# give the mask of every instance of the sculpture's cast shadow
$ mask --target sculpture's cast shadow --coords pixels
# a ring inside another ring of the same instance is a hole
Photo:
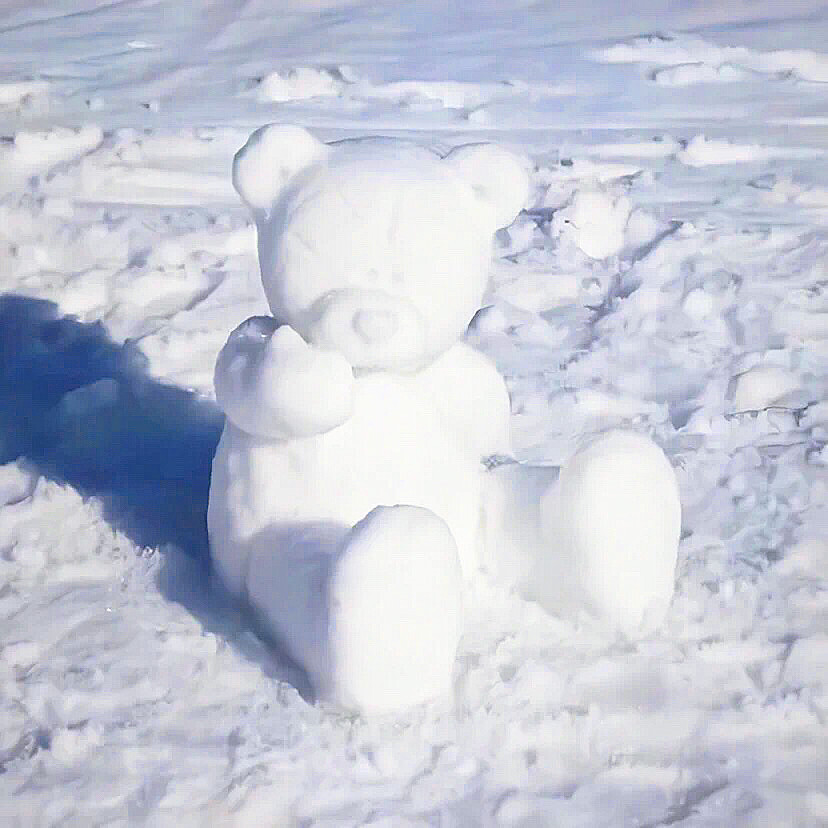
[[[183,604],[211,631],[234,641],[249,656],[264,662],[268,672],[291,683],[307,696],[307,682],[287,660],[238,632],[255,624],[227,598],[211,577],[206,518],[212,458],[223,426],[223,416],[214,404],[189,391],[157,381],[148,375],[146,358],[134,345],[113,343],[100,322],[82,323],[73,317],[61,315],[55,303],[12,294],[0,295],[0,464],[21,458],[46,478],[72,486],[84,496],[99,498],[106,520],[140,547],[159,548],[163,553],[158,582],[165,597]]]

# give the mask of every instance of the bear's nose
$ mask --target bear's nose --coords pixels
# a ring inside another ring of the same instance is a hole
[[[353,329],[362,340],[368,344],[376,344],[388,341],[393,337],[397,330],[398,324],[398,315],[392,311],[377,309],[361,309],[356,312],[352,321]]]
[[[318,299],[307,311],[302,332],[308,342],[343,353],[353,367],[373,370],[392,367],[401,370],[407,370],[421,361],[425,352],[426,323],[418,310],[407,298],[376,290],[357,288],[344,288],[330,291]]]

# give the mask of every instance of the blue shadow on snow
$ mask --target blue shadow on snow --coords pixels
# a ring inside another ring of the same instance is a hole
[[[181,388],[162,383],[147,375],[147,359],[134,345],[113,343],[101,322],[83,323],[73,317],[60,315],[56,303],[12,294],[0,295],[0,464],[23,458],[47,478],[73,487],[84,496],[99,498],[108,524],[124,532],[137,546],[164,549],[158,584],[166,597],[183,605],[210,630],[234,642],[244,655],[258,661],[271,676],[291,683],[306,700],[314,699],[307,676],[247,608],[237,606],[211,579],[206,521],[212,458],[223,427],[223,416],[215,404]],[[238,634],[253,629],[269,646],[264,651]]]
[[[206,513],[212,457],[223,426],[223,416],[213,404],[188,391],[158,382],[147,375],[147,360],[134,345],[113,343],[100,322],[85,324],[70,316],[62,316],[53,302],[8,294],[0,296],[0,464],[23,456],[45,477],[74,486],[82,495],[99,497],[108,523],[126,533],[138,546],[159,547],[174,543],[206,573],[209,559],[206,525]]]

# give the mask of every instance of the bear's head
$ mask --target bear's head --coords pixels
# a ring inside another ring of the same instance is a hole
[[[529,188],[527,171],[519,158],[492,144],[461,145],[445,157],[403,141],[371,138],[324,144],[299,126],[269,125],[255,131],[234,159],[233,184],[256,218],[262,283],[272,312],[278,323],[291,325],[308,342],[341,352],[356,370],[420,370],[458,340],[481,303],[487,285],[493,235],[498,228],[509,225],[525,205]]]

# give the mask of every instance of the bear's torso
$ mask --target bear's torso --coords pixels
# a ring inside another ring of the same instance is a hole
[[[344,424],[323,434],[301,439],[277,441],[253,437],[227,422],[214,460],[208,518],[214,560],[229,590],[243,594],[246,568],[245,551],[257,534],[281,525],[331,523],[350,528],[377,505],[409,504],[428,508],[445,520],[455,537],[463,570],[468,575],[477,568],[480,538],[481,496],[486,455],[509,452],[509,403],[505,385],[496,370],[481,354],[459,343],[428,368],[412,376],[377,372],[356,379],[354,413]]]

